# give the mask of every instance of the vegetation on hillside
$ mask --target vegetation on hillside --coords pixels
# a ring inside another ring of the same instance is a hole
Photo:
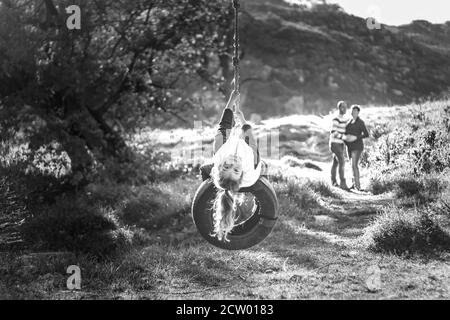
[[[125,142],[126,136],[168,114],[173,119],[181,119],[180,112],[189,112],[197,106],[191,98],[192,91],[185,85],[195,78],[199,86],[210,86],[216,89],[226,90],[229,82],[209,72],[209,60],[223,58],[223,68],[229,67],[231,58],[226,54],[230,51],[231,6],[218,1],[156,1],[152,0],[126,1],[97,1],[93,2],[75,1],[4,1],[0,5],[0,133],[3,142],[2,149],[10,164],[41,172],[47,169],[72,186],[84,186],[93,181],[103,166],[107,170],[116,163],[125,165],[134,162],[135,154]],[[67,30],[65,8],[74,4],[82,6],[82,25],[80,30]],[[48,154],[61,157],[58,164],[48,163]]]
[[[402,199],[403,205],[386,208],[376,219],[373,225],[367,229],[366,234],[367,245],[372,249],[379,251],[398,252],[432,252],[437,249],[450,250],[450,238],[448,231],[444,231],[449,220],[450,190],[450,104],[447,100],[410,107],[410,119],[396,119],[386,124],[377,137],[377,141],[369,151],[368,165],[371,171],[369,190],[375,194],[394,192],[397,197]]]

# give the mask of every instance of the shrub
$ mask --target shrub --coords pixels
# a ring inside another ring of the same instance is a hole
[[[106,256],[112,254],[118,249],[122,247],[126,244],[126,237],[125,233],[121,231],[113,220],[98,209],[87,205],[81,199],[59,198],[54,205],[41,207],[39,212],[33,212],[33,217],[27,220],[22,227],[21,232],[25,241],[32,247],[39,250],[58,250],[89,253],[98,256]]]
[[[376,140],[377,140],[383,136],[388,134],[389,132],[389,130],[386,124],[377,124],[375,127],[371,128],[371,136]]]
[[[148,229],[153,227],[156,222],[158,217],[164,209],[158,201],[158,196],[154,193],[147,196],[137,196],[133,197],[127,201],[122,210],[120,214],[120,218],[124,223],[133,225],[137,225]],[[167,201],[170,199],[166,199]]]
[[[440,174],[435,173],[427,175],[415,174],[408,168],[404,169],[398,169],[388,173],[372,172],[369,182],[368,189],[371,192],[376,195],[388,192],[394,192],[396,197],[401,198],[411,198],[418,203],[425,203],[437,200],[448,184],[444,173]]]
[[[390,132],[377,131],[378,139],[374,146],[370,147],[369,157],[367,161],[371,168],[378,172],[385,173],[389,175],[403,168],[409,168],[411,172],[420,175],[443,172],[446,168],[450,168],[450,136],[448,126],[450,116],[447,108],[443,108],[439,104],[436,108],[424,111],[422,108],[418,111],[412,108],[412,115],[409,121],[401,121],[395,120],[394,130]],[[411,183],[408,187],[414,187]]]
[[[439,200],[431,206],[433,212],[436,216],[440,218],[441,224],[445,227],[450,228],[450,188],[447,188],[442,194]]]
[[[444,231],[436,220],[433,214],[427,209],[417,209],[408,210],[393,206],[385,209],[365,231],[363,238],[363,242],[368,249],[376,252],[401,253],[425,253],[437,250],[450,251],[450,235]]]
[[[397,192],[397,196],[402,197],[410,197],[415,196],[420,194],[424,187],[419,178],[409,177],[401,177],[403,178],[396,179],[394,182],[396,186]]]
[[[45,203],[49,204],[54,202],[56,197],[64,193],[75,190],[74,186],[66,182],[56,178],[50,175],[46,175],[38,172],[27,173],[21,166],[14,165],[7,167],[0,166],[0,175],[4,181],[9,185],[9,190],[13,193],[29,208]]]
[[[393,190],[394,186],[394,184],[390,181],[388,181],[379,177],[371,177],[369,182],[368,189],[372,194],[377,195],[383,194]]]
[[[25,210],[25,205],[21,196],[15,192],[14,188],[12,183],[6,176],[0,175],[0,219],[4,216],[10,216],[17,213],[23,213]]]
[[[105,206],[115,207],[125,200],[131,193],[131,186],[126,184],[120,184],[111,182],[107,184],[105,183],[93,183],[88,185],[84,190],[88,198],[92,204],[99,204]]]
[[[416,202],[421,204],[431,202],[436,200],[440,198],[441,192],[446,188],[446,182],[442,179],[440,175],[433,175],[429,176],[415,176],[399,177],[394,180],[395,188],[396,193],[397,197],[402,198],[410,197],[414,198]]]

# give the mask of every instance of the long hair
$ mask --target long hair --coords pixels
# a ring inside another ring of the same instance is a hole
[[[228,235],[234,228],[236,219],[235,215],[239,197],[233,194],[239,192],[242,176],[238,181],[224,177],[220,166],[214,166],[212,170],[212,177],[215,185],[218,190],[213,207],[213,231],[212,235],[216,237],[221,241],[228,241]]]

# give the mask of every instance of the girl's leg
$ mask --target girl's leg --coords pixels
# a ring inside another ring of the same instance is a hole
[[[228,108],[227,108],[223,111],[219,124],[219,130],[231,130],[234,124],[234,114],[232,110]]]
[[[233,126],[234,126],[234,114],[232,110],[228,108],[225,108],[223,112],[219,123],[219,127],[214,139],[213,152],[216,153],[221,146],[226,142],[229,135]]]

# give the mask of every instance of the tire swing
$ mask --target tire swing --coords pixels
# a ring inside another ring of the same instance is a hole
[[[201,236],[209,243],[219,248],[227,250],[242,250],[250,248],[262,242],[271,232],[275,225],[278,215],[278,202],[276,194],[273,188],[266,177],[261,177],[253,186],[239,190],[239,193],[243,193],[251,195],[253,205],[251,209],[247,206],[238,206],[237,213],[241,216],[245,216],[248,218],[237,225],[228,236],[229,241],[220,241],[211,235],[213,230],[213,203],[216,196],[217,190],[212,180],[209,176],[212,166],[206,168],[202,168],[202,176],[207,177],[198,189],[194,197],[192,207],[192,213],[194,222]],[[235,78],[234,82],[235,90],[239,92],[239,22],[238,18],[239,8],[239,0],[233,0],[233,4],[235,11],[235,27],[234,48],[235,50],[233,59]]]

